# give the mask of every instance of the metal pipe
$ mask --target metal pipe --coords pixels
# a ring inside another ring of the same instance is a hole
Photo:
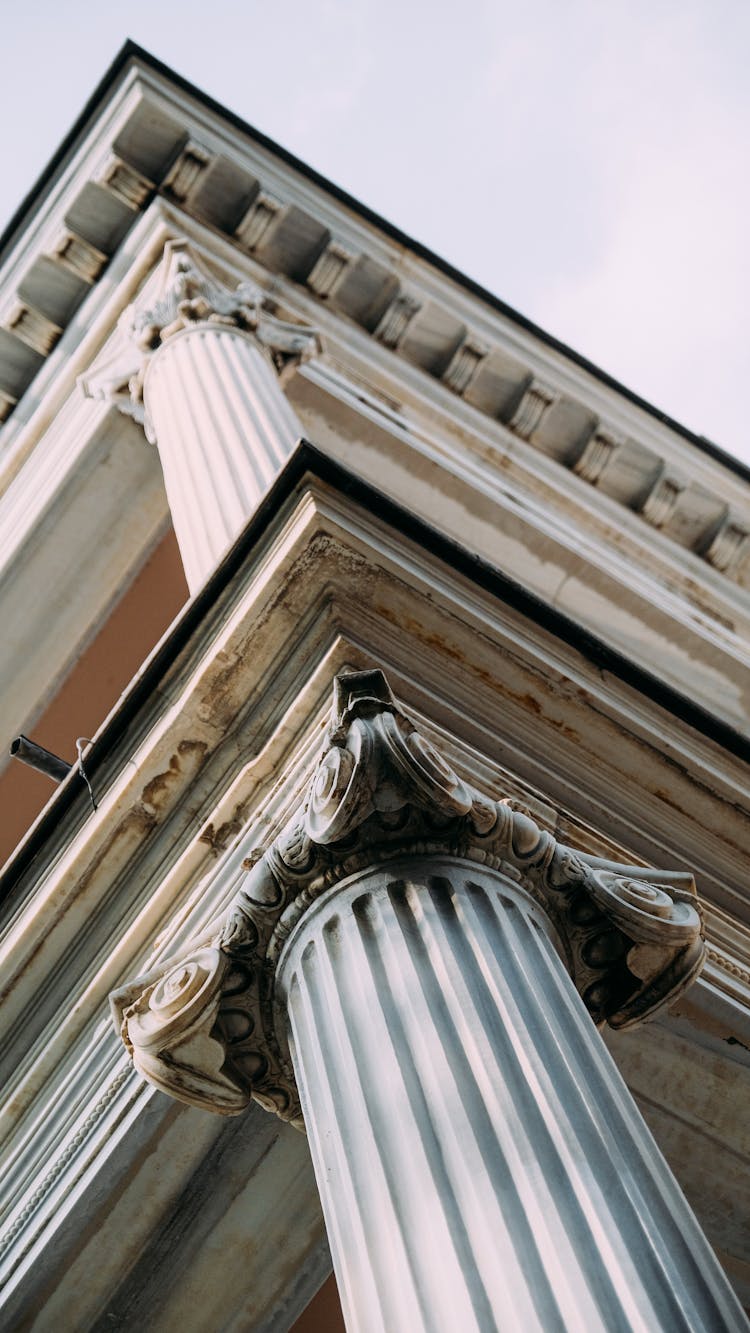
[[[10,754],[31,767],[45,774],[56,782],[61,782],[67,775],[73,766],[22,735],[12,741],[10,748]]]

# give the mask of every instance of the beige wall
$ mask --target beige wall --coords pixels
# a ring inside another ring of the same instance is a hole
[[[153,647],[157,643],[189,596],[176,541],[171,528],[112,612],[98,634],[79,659],[33,730],[31,739],[70,762],[76,758],[76,737],[92,737]],[[0,866],[5,862],[53,793],[54,783],[47,777],[14,760],[0,777],[0,809],[3,813],[0,829]]]
[[[291,1333],[346,1333],[335,1280],[333,1274],[325,1283],[302,1315],[293,1326]]]

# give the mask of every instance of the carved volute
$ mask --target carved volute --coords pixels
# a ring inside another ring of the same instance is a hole
[[[300,365],[321,350],[317,333],[309,327],[280,320],[273,312],[269,294],[254,282],[244,281],[232,290],[208,272],[195,251],[184,238],[167,242],[156,278],[156,290],[146,299],[142,296],[124,311],[113,348],[81,384],[90,397],[104,399],[143,424],[149,441],[156,442],[148,411],[144,404],[144,382],[155,353],[175,336],[202,325],[217,329],[231,329],[251,337],[273,366],[282,384]]]
[[[495,800],[464,783],[398,707],[380,670],[344,674],[336,678],[332,714],[320,760],[300,808],[246,876],[228,912],[211,935],[172,962],[124,987],[111,998],[117,1027],[142,1074],[176,1098],[229,1115],[242,1110],[252,1098],[287,1120],[302,1123],[289,1057],[279,1040],[274,994],[275,970],[286,939],[308,907],[324,892],[358,871],[409,855],[455,857],[496,870],[522,886],[549,918],[564,962],[594,1022],[620,1028],[636,1024],[676,997],[700,970],[704,950],[698,904],[690,876],[617,865],[588,857],[559,843],[511,801]]]

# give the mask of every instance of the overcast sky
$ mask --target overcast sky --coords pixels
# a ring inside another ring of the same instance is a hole
[[[76,0],[15,0],[3,17],[1,111],[0,227],[30,188],[125,38],[131,37],[201,88],[669,414],[750,462],[747,396],[750,340],[750,0],[405,0],[128,0],[127,6]]]

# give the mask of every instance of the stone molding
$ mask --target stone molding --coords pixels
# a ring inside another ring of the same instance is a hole
[[[597,426],[592,431],[572,465],[572,471],[593,486],[599,480],[613,456],[625,443],[625,439],[601,426]]]
[[[443,382],[459,396],[464,394],[474,379],[482,363],[486,358],[490,349],[480,340],[467,335],[460,344],[443,374]]]
[[[316,897],[356,872],[407,855],[449,855],[497,869],[519,883],[544,910],[557,933],[561,955],[595,1023],[623,1028],[637,1024],[676,998],[696,976],[703,962],[702,922],[691,875],[625,866],[587,856],[559,843],[514,801],[491,799],[463,781],[401,711],[379,669],[337,675],[325,747],[302,805],[266,851],[246,866],[247,874],[224,919],[182,955],[117,990],[110,999],[116,1026],[142,1075],[176,1098],[224,1114],[238,1114],[252,1099],[300,1127],[301,1114],[289,1058],[279,1037],[273,989],[276,968],[289,933]]]
[[[510,428],[523,439],[528,441],[541,424],[545,415],[555,402],[557,397],[556,390],[551,386],[533,376],[524,388],[517,406],[508,424]]]
[[[62,328],[27,301],[15,298],[0,319],[0,327],[18,339],[37,356],[43,358],[51,353],[62,333]]]
[[[421,309],[421,301],[404,291],[398,293],[390,303],[383,315],[375,332],[374,336],[388,348],[395,350],[399,347],[404,338],[409,325]]]
[[[86,395],[107,401],[142,424],[151,443],[157,443],[144,403],[144,380],[154,354],[174,336],[199,325],[236,330],[251,336],[268,356],[283,384],[299,366],[321,350],[317,332],[305,326],[283,321],[271,313],[269,295],[257,284],[245,280],[231,290],[208,272],[199,254],[186,238],[167,241],[156,277],[156,290],[149,285],[146,293],[125,310],[118,324],[119,341],[106,360],[80,381]]]
[[[34,1216],[89,1139],[113,1101],[127,1082],[131,1072],[129,1067],[119,1069],[106,1085],[103,1091],[85,1115],[63,1149],[26,1199],[23,1207],[10,1224],[0,1235],[0,1265],[12,1249],[17,1238],[22,1235],[28,1223]]]

